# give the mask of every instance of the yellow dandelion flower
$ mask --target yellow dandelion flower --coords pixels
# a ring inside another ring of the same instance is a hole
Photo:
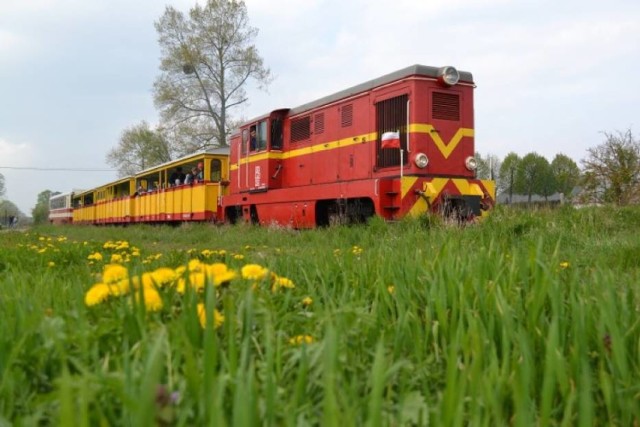
[[[57,238],[58,243],[59,242],[63,242],[67,240],[67,238],[63,236],[61,236]]]
[[[123,261],[123,257],[119,254],[112,254],[110,260],[111,263],[122,263]]]
[[[131,255],[131,256],[138,257],[140,256],[140,251],[138,250],[132,250]]]
[[[43,248],[37,251],[39,252],[37,253],[41,254],[46,252],[47,248]]]
[[[570,264],[568,261],[564,261],[559,264],[560,268],[565,269],[569,268]]]
[[[395,292],[395,286],[393,285],[389,285],[387,288],[388,293],[390,294],[394,294]]]
[[[242,254],[234,254],[233,257],[236,260],[242,260],[246,257]]]
[[[295,345],[310,344],[314,342],[314,338],[310,335],[297,335],[297,336],[290,338],[289,342],[291,345]]]
[[[333,255],[337,257],[341,255],[341,249],[334,249],[333,254]]]
[[[55,266],[55,262],[51,261],[48,262],[48,267],[53,267]]]
[[[143,293],[144,293],[143,300],[146,310],[152,312],[160,310],[163,306],[163,302],[161,297],[159,293],[157,292],[155,288],[144,288]],[[137,293],[136,298],[139,302],[139,296]]]
[[[227,250],[222,249],[220,250],[218,250],[218,255],[223,256],[225,256],[227,252],[225,251]]]
[[[103,302],[108,298],[110,294],[110,290],[109,286],[103,283],[97,283],[90,288],[85,295],[85,304],[90,307],[98,304]]]
[[[128,294],[131,290],[131,283],[133,283],[134,287],[137,288],[139,287],[139,280],[136,276],[131,279],[127,278],[118,281],[110,285],[110,294],[116,296],[120,296]]]
[[[128,269],[120,264],[106,264],[103,270],[103,282],[108,284],[117,282],[124,279],[128,278]]]
[[[204,266],[206,273],[210,276],[215,276],[226,273],[228,269],[227,265],[223,263],[215,263],[211,264],[208,264]]]
[[[302,300],[302,305],[305,307],[309,307],[313,302],[312,298],[308,296]]]
[[[205,249],[201,251],[201,255],[206,258],[207,258],[215,254],[215,252],[211,250],[207,249]]]
[[[234,279],[238,276],[237,272],[233,270],[229,270],[225,272],[215,276],[213,279],[213,283],[216,287],[220,286],[225,283],[229,282]]]
[[[249,245],[245,245],[244,248],[244,250],[250,250],[253,248]]]
[[[89,260],[102,261],[103,259],[103,257],[101,253],[100,252],[96,252],[91,254],[86,258]]]
[[[141,283],[142,286],[146,288],[153,288],[155,285],[153,277],[151,273],[147,272],[146,272],[141,275],[139,279],[135,276],[135,281],[137,285],[136,288]]]
[[[196,259],[191,259],[188,264],[188,270],[191,272],[198,272],[203,270],[203,265],[200,260]]]
[[[180,294],[184,294],[186,290],[186,279],[184,278],[180,278],[177,283],[176,286],[176,291]]]
[[[152,278],[156,286],[161,287],[165,285],[169,284],[176,280],[177,276],[178,276],[175,270],[166,267],[162,267],[157,269],[151,273]]]
[[[360,247],[356,245],[355,244],[352,248],[352,253],[355,255],[360,255],[363,251],[364,250]]]
[[[268,274],[269,270],[257,264],[248,264],[243,266],[241,270],[242,277],[245,279],[254,280],[261,280],[265,278]]]
[[[197,291],[201,291],[203,290],[206,283],[206,277],[204,273],[205,272],[192,272],[191,274],[190,272],[188,279],[189,279],[189,283],[193,289]]]
[[[116,245],[115,250],[125,250],[129,248],[129,243],[126,241],[118,241],[120,242],[116,242]]]
[[[184,265],[180,265],[182,266],[179,266],[174,270],[176,275],[178,276],[182,276],[186,270],[186,268]]]
[[[37,239],[40,241],[45,241],[46,239],[46,238],[42,236]]]
[[[295,288],[293,281],[285,277],[274,276],[273,278],[271,290],[274,292],[278,291],[281,288],[286,288],[290,289]]]
[[[214,286],[219,286],[226,282],[230,281],[237,277],[237,273],[233,270],[229,270],[227,266],[223,263],[215,263],[213,264],[205,265],[205,269],[207,276],[207,278],[213,282]]]
[[[200,324],[202,328],[205,328],[207,319],[206,313],[206,309],[205,304],[201,303],[197,305],[197,312]],[[223,325],[225,319],[223,315],[216,309],[214,309],[214,328],[216,329]]]

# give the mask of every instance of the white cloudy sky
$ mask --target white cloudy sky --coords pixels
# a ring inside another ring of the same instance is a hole
[[[523,155],[534,150],[550,159],[560,151],[579,161],[589,148],[603,142],[602,132],[631,129],[639,134],[640,80],[640,2],[634,0],[337,0],[246,0],[251,24],[260,30],[255,44],[276,78],[266,93],[249,88],[250,104],[236,114],[249,118],[278,107],[293,107],[361,82],[412,64],[451,65],[473,73],[476,83],[476,150],[504,157],[511,150]],[[142,120],[158,121],[151,94],[152,83],[158,73],[159,51],[153,25],[168,3],[186,12],[196,0],[0,0],[0,172],[5,178],[8,198],[29,215],[41,190],[63,191],[96,186],[116,178],[115,171],[56,171],[39,169],[109,169],[104,156],[116,144],[123,129]]]

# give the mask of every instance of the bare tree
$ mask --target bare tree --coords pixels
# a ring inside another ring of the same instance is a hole
[[[607,202],[622,205],[640,202],[640,142],[634,138],[630,129],[625,132],[604,133],[606,139],[604,143],[587,150],[589,156],[582,160],[584,175],[582,182],[584,191],[583,198],[593,202]]]
[[[270,70],[265,66],[253,42],[258,31],[249,25],[247,10],[244,1],[228,0],[208,0],[204,6],[196,4],[189,12],[188,16],[170,6],[166,7],[165,12],[155,24],[162,52],[161,73],[154,85],[154,100],[161,113],[166,128],[176,136],[181,154],[211,146],[226,146],[229,133],[229,110],[247,101],[244,87],[251,78],[264,88],[271,80]]]
[[[149,127],[148,123],[144,121],[139,124],[132,126],[124,130],[121,136],[118,146],[108,152],[106,158],[107,163],[118,169],[118,175],[122,177],[132,175],[142,170],[172,160],[172,151],[166,139],[160,130],[154,130]]]
[[[4,196],[6,190],[5,187],[5,180],[3,175],[1,173],[0,175],[0,197]]]

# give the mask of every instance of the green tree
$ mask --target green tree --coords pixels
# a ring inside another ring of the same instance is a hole
[[[556,186],[556,190],[562,193],[566,197],[570,197],[573,191],[578,184],[580,179],[580,170],[575,161],[574,161],[569,157],[563,154],[559,153],[554,158],[550,166],[554,181]]]
[[[528,196],[528,203],[531,203],[532,195],[537,194],[547,197],[555,192],[549,162],[542,156],[534,152],[524,156],[520,162],[516,177],[515,186],[519,192]]]
[[[521,160],[515,152],[510,152],[504,159],[500,165],[498,187],[500,192],[509,194],[509,203],[512,203],[513,194],[515,194],[519,191],[515,187],[517,174]]]
[[[10,219],[12,217],[24,218],[24,215],[18,208],[15,204],[8,200],[0,200],[0,228],[2,228],[9,225]]]
[[[590,201],[615,203],[621,205],[640,202],[640,141],[634,138],[630,129],[625,132],[604,133],[606,140],[601,144],[587,150],[589,156],[582,160],[584,175],[582,182],[585,195]]]
[[[44,190],[38,194],[37,199],[36,205],[32,210],[32,216],[34,224],[43,224],[48,222],[49,210],[49,200],[51,196],[60,193],[55,193],[49,190]]]
[[[171,147],[161,131],[151,129],[147,123],[144,121],[139,124],[130,127],[123,131],[118,146],[108,152],[106,158],[107,163],[118,170],[118,173],[120,177],[132,175],[142,170],[171,160],[172,156]]]
[[[258,30],[249,25],[247,10],[244,1],[226,0],[209,0],[203,5],[196,4],[189,12],[188,16],[170,6],[166,7],[165,12],[155,24],[161,49],[161,73],[154,85],[154,100],[161,113],[164,125],[179,134],[184,132],[189,138],[177,138],[180,154],[212,146],[225,146],[230,132],[230,110],[248,101],[244,88],[249,80],[257,81],[259,87],[267,86],[271,79],[270,71],[264,64],[254,43]]]

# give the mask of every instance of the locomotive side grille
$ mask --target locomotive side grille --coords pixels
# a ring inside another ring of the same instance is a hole
[[[400,150],[392,148],[386,149],[381,149],[381,137],[384,132],[399,132],[401,145],[402,150],[406,150],[407,121],[407,109],[408,95],[402,95],[376,103],[376,122],[378,138],[377,145],[377,166],[381,167],[400,166]],[[404,156],[403,161],[406,165],[408,156]]]
[[[324,132],[324,113],[319,113],[314,115],[314,133],[316,134],[320,134]]]
[[[432,118],[435,119],[458,121],[460,120],[460,104],[459,95],[439,92],[432,92]]]
[[[310,116],[307,116],[300,118],[291,121],[291,142],[297,142],[305,140],[310,138]]]
[[[343,106],[341,110],[341,123],[342,127],[348,127],[352,125],[353,119],[353,107],[352,103],[347,105]]]

